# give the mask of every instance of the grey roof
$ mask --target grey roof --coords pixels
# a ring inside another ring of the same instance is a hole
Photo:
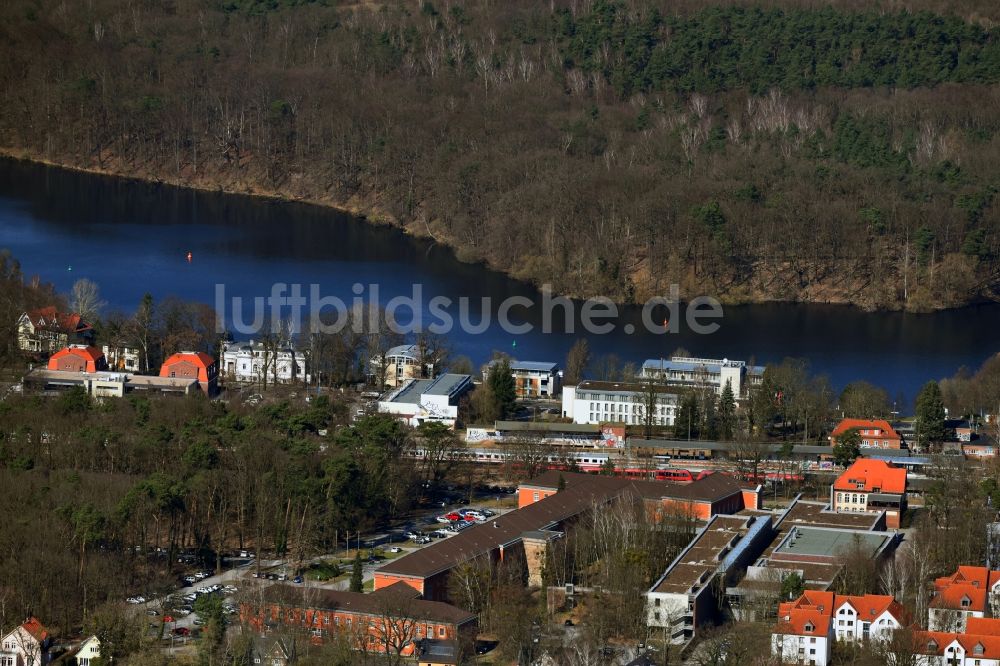
[[[422,393],[430,395],[443,395],[450,396],[463,389],[466,384],[471,384],[472,379],[470,375],[449,373],[441,375],[432,381],[427,387],[423,389]]]
[[[418,352],[417,346],[413,344],[407,345],[400,345],[390,348],[386,353],[386,357],[402,356],[416,359]]]
[[[461,392],[472,385],[471,375],[455,374],[444,374],[434,379],[426,379],[412,380],[385,398],[386,402],[414,404],[419,404],[422,395],[435,395],[452,396]]]
[[[615,382],[591,380],[580,381],[577,387],[577,391],[596,391],[608,393],[633,394],[645,392],[648,388],[648,384],[644,384],[639,382],[632,383],[624,382]],[[678,388],[665,385],[655,384],[655,389],[658,394],[666,394],[679,395]]]
[[[511,369],[514,370],[532,371],[545,372],[555,372],[558,367],[558,363],[545,362],[521,361],[511,362]]]
[[[514,432],[531,432],[592,434],[597,435],[601,433],[601,426],[597,424],[586,424],[564,423],[537,421],[495,421],[495,430]]]
[[[545,362],[525,361],[509,360],[509,365],[512,370],[532,371],[543,372],[555,372],[558,368],[558,364],[553,362]],[[487,369],[495,366],[500,362],[499,359],[493,359],[486,364]]]
[[[821,527],[794,526],[783,541],[774,551],[772,558],[778,560],[783,556],[790,559],[794,556],[835,557],[843,550],[851,547],[859,539],[862,546],[873,557],[895,538],[894,533],[874,532],[861,532],[857,530],[825,528]]]
[[[714,372],[718,372],[718,366],[701,366],[691,363],[681,362],[677,362],[667,359],[648,359],[643,364],[642,369],[678,371],[694,371],[699,368],[703,368],[711,373],[710,368],[715,368]]]

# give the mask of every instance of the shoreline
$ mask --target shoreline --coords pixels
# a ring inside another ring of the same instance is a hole
[[[470,260],[461,258],[460,248],[431,234],[428,228],[426,233],[420,233],[373,204],[345,203],[303,196],[299,197],[274,190],[263,190],[252,187],[240,190],[218,184],[213,186],[204,183],[122,173],[113,169],[75,165],[37,156],[27,150],[0,146],[0,157],[87,175],[98,176],[148,185],[160,185],[193,191],[251,198],[275,202],[304,204],[338,212],[353,217],[366,224],[392,227],[408,237],[448,248],[456,260],[464,264],[478,266],[530,287],[540,293],[542,285],[533,280],[523,279],[482,259]],[[866,308],[846,297],[839,300],[803,300],[772,298],[754,299],[729,299],[724,296],[716,299],[724,306],[776,305],[780,304],[834,306],[848,307],[867,313],[898,313],[920,315],[956,310],[991,304],[998,301],[980,296],[956,306],[938,307],[928,310],[910,310],[905,307]],[[580,302],[586,298],[574,293],[558,294]],[[617,307],[642,305],[641,302],[616,302]]]

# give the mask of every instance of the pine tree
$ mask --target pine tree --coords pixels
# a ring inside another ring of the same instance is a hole
[[[727,380],[720,395],[717,413],[717,417],[719,425],[719,432],[721,439],[727,441],[732,440],[735,428],[736,408],[735,396],[732,387],[731,381]]]
[[[714,391],[709,391],[704,396],[701,432],[705,439],[714,440],[718,438],[718,420],[716,399]]]
[[[937,382],[932,380],[925,384],[918,395],[916,402],[916,421],[917,441],[922,450],[927,450],[933,445],[942,442],[946,437],[945,420],[945,411],[940,388]]]
[[[350,580],[350,592],[363,592],[363,568],[359,550],[356,554]]]
[[[508,417],[514,410],[516,399],[516,386],[512,373],[509,360],[505,358],[500,360],[494,365],[489,374],[488,381],[496,407],[501,419]]]

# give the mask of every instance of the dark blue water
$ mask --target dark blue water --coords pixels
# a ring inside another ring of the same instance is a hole
[[[664,356],[681,346],[696,356],[753,360],[760,363],[791,357],[808,358],[813,372],[827,374],[836,388],[856,379],[867,379],[910,402],[923,382],[952,375],[961,366],[975,367],[999,349],[1000,305],[991,304],[932,314],[867,313],[845,306],[778,304],[725,307],[718,332],[698,336],[681,324],[679,333],[657,334],[642,331],[638,307],[624,309],[611,335],[559,332],[541,333],[538,307],[513,309],[513,319],[533,323],[535,332],[513,336],[495,324],[496,306],[508,296],[539,298],[534,288],[476,265],[461,263],[445,248],[320,207],[201,192],[88,175],[0,159],[0,245],[13,251],[27,275],[37,275],[67,292],[75,280],[86,277],[98,283],[110,309],[132,311],[147,290],[159,300],[168,295],[215,304],[217,283],[224,285],[227,296],[260,297],[269,295],[275,282],[319,285],[322,294],[351,302],[353,284],[379,284],[380,302],[412,292],[412,284],[421,283],[425,302],[435,295],[470,298],[473,323],[487,313],[494,322],[484,334],[451,333],[453,355],[464,354],[477,363],[486,361],[494,349],[512,352],[520,359],[562,362],[575,339],[587,336],[593,355],[616,354],[623,363]],[[493,308],[484,314],[477,306],[487,296]],[[639,333],[626,334],[626,324],[632,324]],[[244,320],[252,319],[246,302]]]

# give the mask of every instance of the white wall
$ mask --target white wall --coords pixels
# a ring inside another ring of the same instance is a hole
[[[818,666],[827,666],[830,658],[830,638],[821,636],[802,636],[787,634],[772,634],[772,654],[778,656],[783,663],[795,663],[814,664]],[[799,649],[803,651],[800,655]]]
[[[567,386],[563,388],[562,395],[562,411],[564,416],[575,420],[575,410],[576,386]]]

